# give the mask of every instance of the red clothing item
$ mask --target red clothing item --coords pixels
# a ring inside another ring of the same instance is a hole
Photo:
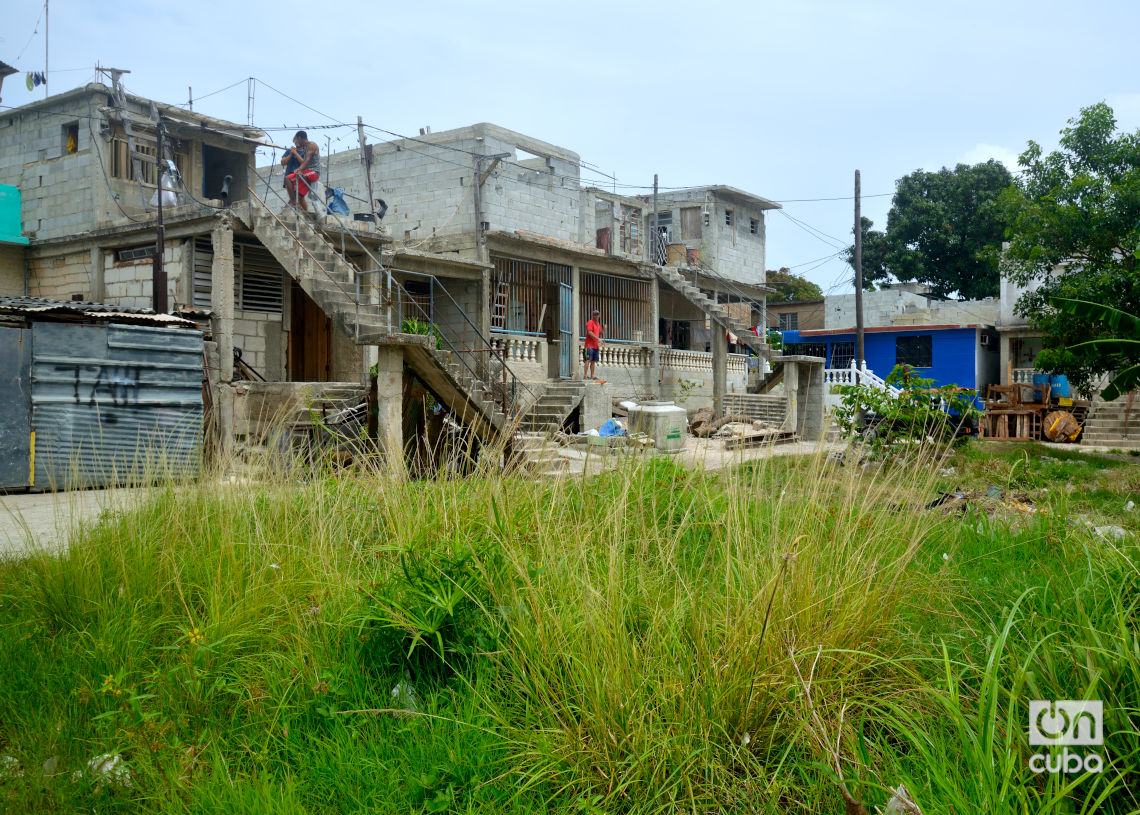
[[[596,337],[601,337],[602,333],[602,326],[596,320],[592,319],[586,323],[586,331],[587,333],[584,347],[588,349],[592,348],[596,349],[600,347],[598,338],[590,337],[591,333]]]

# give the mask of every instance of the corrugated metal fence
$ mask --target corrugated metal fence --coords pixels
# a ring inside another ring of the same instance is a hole
[[[201,332],[130,325],[38,322],[33,324],[31,373],[32,429],[35,433],[34,489],[52,489],[134,483],[168,477],[194,477],[199,470],[203,404],[202,398],[203,344]]]

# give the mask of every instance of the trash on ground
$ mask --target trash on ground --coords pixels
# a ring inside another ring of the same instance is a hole
[[[990,485],[986,492],[986,497],[991,498],[999,498],[1003,497],[1004,491],[999,485]]]
[[[1104,538],[1114,540],[1122,540],[1127,538],[1131,534],[1120,526],[1112,525],[1105,525],[1103,526],[1097,526],[1093,527],[1094,532],[1098,535]]]
[[[1134,501],[1130,500],[1123,507],[1124,511],[1130,512],[1134,510],[1136,505]]]
[[[85,770],[76,771],[74,778],[89,777],[95,779],[100,785],[107,783],[128,788],[132,786],[130,773],[121,755],[117,754],[104,754],[95,757],[88,761]]]
[[[940,469],[938,474],[942,477],[948,477],[954,475],[956,471],[956,468],[952,466],[948,466]]]
[[[24,776],[18,759],[12,756],[6,755],[0,755],[0,780],[18,778]]]
[[[417,693],[414,687],[406,677],[396,684],[391,691],[391,696],[394,704],[401,710],[411,713],[418,713],[420,710],[420,706]]]
[[[598,430],[598,434],[602,437],[626,436],[627,432],[620,419],[611,418],[604,423]]]

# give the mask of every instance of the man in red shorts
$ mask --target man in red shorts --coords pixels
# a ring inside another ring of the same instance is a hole
[[[605,328],[600,322],[600,311],[595,309],[590,320],[586,323],[586,336],[584,345],[586,350],[586,359],[584,373],[584,379],[593,379],[595,375],[595,367],[600,355],[600,346]]]
[[[288,167],[287,161],[295,160],[299,162],[296,169],[286,174],[286,184],[291,204],[299,203],[301,210],[308,211],[306,197],[310,190],[310,185],[319,178],[320,167],[318,146],[315,142],[309,141],[305,131],[298,131],[293,138],[294,147],[289,149],[281,161]]]

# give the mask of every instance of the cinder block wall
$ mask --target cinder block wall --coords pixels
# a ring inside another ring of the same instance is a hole
[[[25,252],[24,247],[4,245],[0,247],[0,296],[22,296],[24,292],[25,258]]]
[[[95,182],[103,183],[99,163],[101,153],[106,151],[105,143],[95,145],[91,116],[93,112],[84,98],[71,98],[21,114],[12,115],[0,121],[0,182],[19,187],[22,199],[22,217],[25,234],[40,240],[65,236],[89,230],[96,224],[96,211],[103,199]],[[78,149],[75,154],[67,154],[65,128],[69,125],[77,125]]]
[[[473,187],[477,155],[509,154],[486,179],[482,189],[482,218],[491,230],[528,231],[567,241],[577,241],[580,233],[581,201],[577,154],[491,125],[478,125],[407,140],[373,145],[373,196],[384,199],[389,208],[384,221],[397,241],[419,241],[474,232],[476,226]],[[326,180],[329,185],[343,187],[352,197],[348,200],[353,211],[367,211],[367,183],[359,149],[328,156]],[[538,159],[520,158],[519,150],[550,153]],[[492,162],[486,159],[483,166],[488,169]]]

